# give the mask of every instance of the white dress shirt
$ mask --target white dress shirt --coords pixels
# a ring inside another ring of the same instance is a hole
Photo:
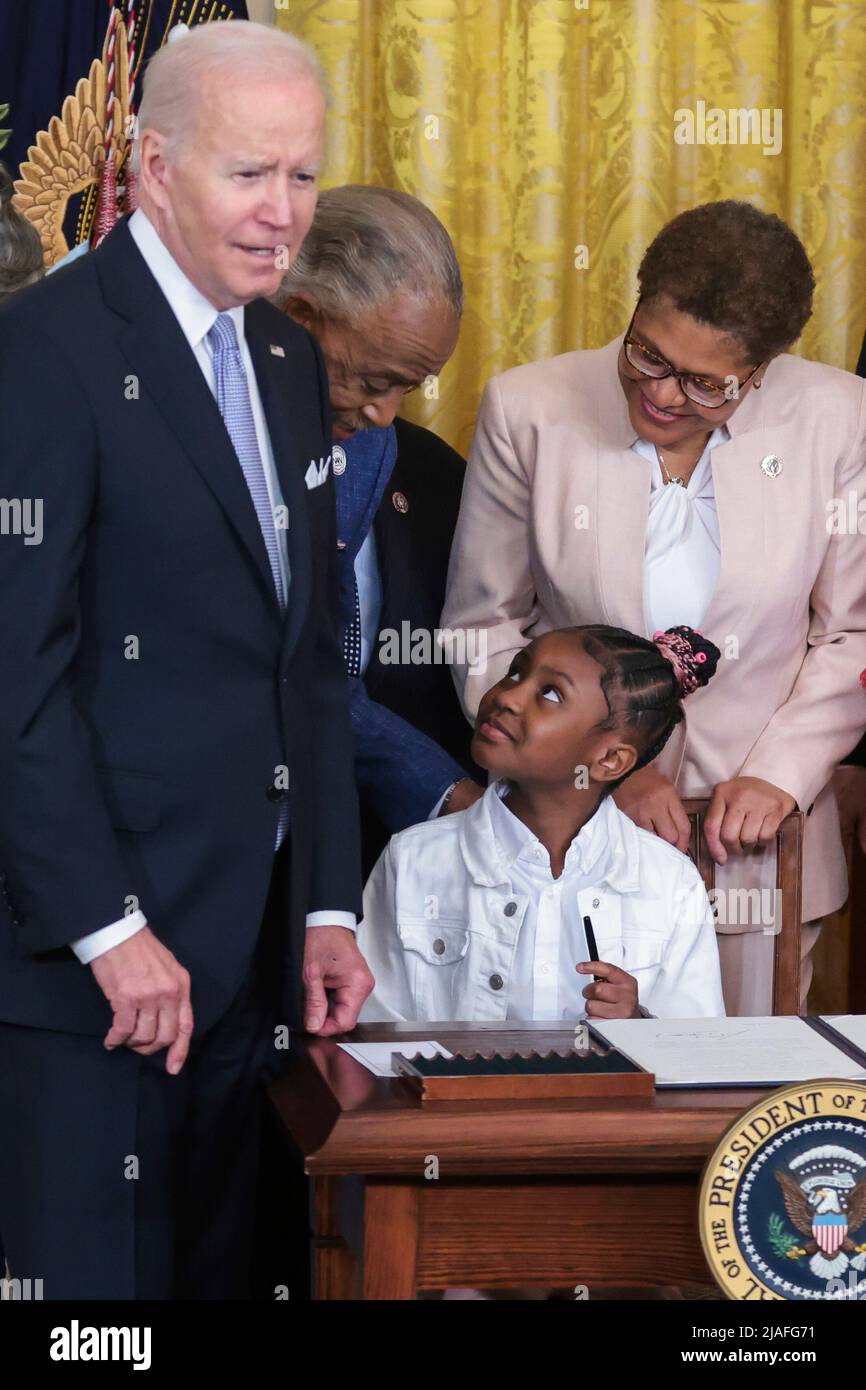
[[[493,833],[509,872],[512,886],[527,894],[527,907],[517,941],[506,1017],[510,1019],[572,1019],[584,1016],[586,1002],[582,993],[592,978],[577,974],[575,964],[592,959],[578,904],[578,890],[592,887],[604,879],[625,851],[621,837],[611,833],[616,830],[615,818],[609,815],[610,798],[606,799],[569,845],[560,878],[553,878],[548,851],[531,830],[511,812],[502,794],[508,787],[500,782],[489,806]]]
[[[647,633],[685,624],[699,630],[718,582],[720,563],[720,534],[711,463],[712,450],[730,438],[726,425],[714,429],[686,487],[676,483],[665,483],[655,446],[639,437],[631,447],[653,464],[644,567],[644,601]]]
[[[191,282],[169,252],[145,213],[139,208],[129,220],[129,231],[177,319],[212,393],[216,394],[211,348],[207,336],[220,313]],[[227,310],[233,320],[247,380],[258,445],[272,510],[284,506],[264,410],[245,333],[243,305]],[[86,964],[148,925],[144,913],[138,910],[71,943],[78,960]],[[354,929],[356,922],[354,914],[335,911],[318,911],[307,915],[306,925],[339,925]],[[290,578],[286,526],[276,526],[284,598],[288,597]]]
[[[607,797],[569,845],[561,878],[552,877],[547,851],[501,799],[505,786],[495,782],[470,809],[422,823],[393,836],[367,882],[357,942],[375,978],[375,988],[361,1010],[360,1020],[426,1022],[578,1019],[586,1015],[583,991],[592,977],[576,973],[576,963],[589,959],[582,917],[591,918],[600,959],[624,969],[637,980],[639,1005],[660,1017],[724,1016],[714,918],[703,881],[689,858],[655,835],[639,828]]]

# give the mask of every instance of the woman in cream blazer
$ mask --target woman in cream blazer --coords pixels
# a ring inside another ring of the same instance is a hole
[[[689,834],[681,797],[712,796],[706,831],[720,887],[775,881],[766,846],[794,806],[805,812],[803,942],[808,951],[824,916],[846,899],[846,870],[830,776],[864,731],[866,703],[858,678],[866,663],[866,539],[866,382],[846,372],[787,354],[811,313],[812,274],[805,251],[785,223],[742,202],[720,202],[684,212],[661,230],[640,264],[638,305],[627,333],[599,350],[574,352],[507,371],[484,389],[450,563],[443,629],[475,637],[452,648],[482,653],[474,665],[454,663],[454,677],[467,715],[473,719],[481,694],[506,672],[516,651],[540,631],[601,621],[644,634],[679,622],[696,626],[724,652],[714,680],[691,698],[686,720],[655,764],[624,782],[616,801],[639,824],[685,849]],[[728,1013],[769,1013],[773,927],[763,915],[744,921],[722,911],[718,925]],[[804,1001],[811,969],[803,970]]]

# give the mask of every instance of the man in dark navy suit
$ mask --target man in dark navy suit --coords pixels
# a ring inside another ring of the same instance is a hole
[[[0,1221],[12,1277],[42,1279],[45,1298],[188,1298],[245,1296],[254,1174],[256,1078],[295,1027],[328,1034],[351,1028],[372,983],[352,931],[360,908],[359,846],[345,667],[330,617],[337,590],[328,390],[321,355],[311,337],[267,304],[312,221],[323,142],[324,102],[315,56],[291,37],[242,22],[197,29],[164,48],[149,65],[140,113],[139,210],[95,252],[13,300],[0,316],[0,492],[9,504],[0,549]]]
[[[347,185],[323,192],[304,246],[286,276],[278,298],[289,314],[316,336],[328,369],[334,426],[334,460],[344,648],[350,676],[356,776],[361,800],[365,871],[369,869],[391,833],[436,814],[464,808],[482,794],[469,753],[471,730],[457,699],[448,663],[449,648],[437,641],[450,550],[459,507],[465,463],[458,453],[431,431],[396,416],[405,394],[416,389],[438,390],[438,377],[456,347],[463,302],[462,282],[455,251],[445,227],[423,203],[405,192],[365,185]]]

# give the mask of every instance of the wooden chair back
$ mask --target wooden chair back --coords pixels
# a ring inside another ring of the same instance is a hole
[[[776,885],[779,895],[781,921],[775,923],[773,962],[772,1010],[774,1015],[800,1013],[800,975],[802,896],[802,844],[804,817],[802,812],[794,811],[783,820],[776,834]],[[703,821],[709,806],[709,799],[687,799],[682,803],[691,823],[689,853],[703,879],[708,892],[714,890],[716,865],[709,852],[703,833]]]

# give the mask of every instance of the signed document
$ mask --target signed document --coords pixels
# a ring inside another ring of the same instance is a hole
[[[594,1021],[590,1030],[644,1069],[655,1073],[657,1087],[770,1086],[822,1078],[866,1080],[866,1058],[853,1059],[802,1017],[731,1017],[716,1019],[631,1019]],[[852,1042],[866,1041],[866,1020],[846,1018],[821,1021]]]

